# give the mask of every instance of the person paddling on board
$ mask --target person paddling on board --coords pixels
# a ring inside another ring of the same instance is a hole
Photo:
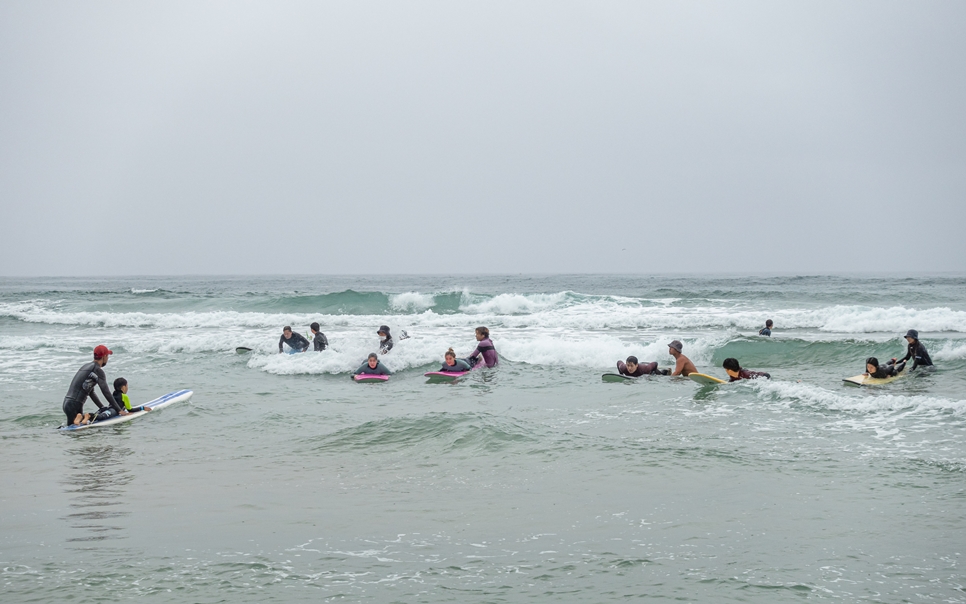
[[[114,353],[102,344],[94,349],[94,361],[84,364],[77,372],[71,382],[63,403],[63,410],[67,418],[68,425],[82,425],[90,423],[105,408],[111,412],[108,417],[115,415],[127,415],[127,410],[115,401],[106,381],[106,375],[103,368],[108,362],[108,357]],[[89,396],[98,408],[98,414],[84,414],[83,406]],[[102,404],[95,392],[99,388],[108,404]]]
[[[380,362],[376,353],[370,353],[368,356],[367,361],[360,366],[352,375],[359,375],[363,374],[370,375],[391,375],[391,371]]]
[[[897,363],[907,361],[913,358],[913,364],[910,370],[914,370],[918,367],[930,367],[934,365],[931,359],[923,344],[919,340],[918,331],[914,329],[909,329],[905,337],[908,343],[907,353],[905,357],[897,360]]]
[[[638,358],[634,356],[630,356],[624,361],[617,361],[617,366],[619,374],[634,377],[639,377],[645,375],[669,375],[670,370],[658,370],[658,362],[643,363],[639,363]]]
[[[298,352],[304,352],[308,349],[310,344],[306,338],[297,332],[293,332],[291,326],[285,326],[283,329],[283,333],[279,341],[279,353],[283,353],[283,345],[288,345],[291,350]]]
[[[683,348],[683,344],[678,340],[673,340],[669,345],[669,353],[676,361],[674,369],[670,375],[675,376],[679,375],[685,377],[692,373],[699,373],[691,360],[686,356],[682,354]]]
[[[880,365],[877,357],[869,357],[866,362],[867,375],[872,378],[881,379],[895,376],[904,369],[906,364],[904,361],[897,363],[895,359],[890,360],[890,362],[884,365]]]
[[[127,394],[128,390],[128,383],[126,379],[121,376],[113,381],[114,389],[112,396],[116,403],[124,407],[128,412],[141,411],[151,411],[152,408],[145,406],[136,407],[132,409],[130,399]]]
[[[757,333],[762,336],[772,336],[773,321],[771,319],[767,319],[765,325],[766,326]]]
[[[771,378],[770,374],[764,372],[752,371],[741,368],[739,362],[734,358],[728,358],[723,361],[722,366],[726,371],[729,376],[731,382],[738,381],[744,379]]]
[[[377,334],[380,338],[380,353],[383,354],[390,352],[394,345],[392,336],[390,332],[390,328],[386,325],[382,325],[377,332]]]
[[[481,355],[487,368],[491,368],[497,365],[499,361],[498,355],[491,340],[488,328],[484,326],[480,326],[475,329],[475,337],[478,342],[477,348],[465,359],[473,366],[477,364]]]
[[[453,348],[449,348],[444,356],[445,360],[439,372],[457,373],[470,371],[472,367],[467,360],[461,359],[457,359]]]
[[[311,333],[314,335],[313,342],[314,351],[319,352],[324,351],[328,345],[327,338],[320,330],[320,326],[318,322],[313,322],[310,327]]]

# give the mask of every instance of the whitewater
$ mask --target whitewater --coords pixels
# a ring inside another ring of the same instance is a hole
[[[441,276],[140,277],[105,279],[0,279],[0,434],[6,463],[0,473],[0,588],[4,601],[113,601],[142,597],[158,601],[611,601],[647,597],[702,601],[966,601],[961,569],[966,523],[966,277],[962,276]],[[71,435],[57,433],[66,384],[98,343],[115,351],[105,372],[128,379],[133,404],[185,387],[196,391],[192,401],[118,427]],[[724,378],[721,362],[730,356],[774,379],[704,389],[688,380],[651,377],[629,384],[604,384],[599,377],[629,355],[671,367],[667,344],[678,339],[700,371]],[[883,360],[904,354],[907,329],[918,329],[938,369],[876,388],[847,387],[841,379],[861,372],[868,355]],[[455,384],[429,385],[421,374],[437,369],[447,348],[468,354],[476,326],[488,326],[502,363]],[[377,327],[390,325],[397,344],[382,360],[395,374],[387,384],[355,385],[348,376],[378,346]],[[323,353],[277,354],[283,325],[306,335],[310,323],[318,321],[331,346]],[[766,319],[776,321],[773,338],[757,336]]]

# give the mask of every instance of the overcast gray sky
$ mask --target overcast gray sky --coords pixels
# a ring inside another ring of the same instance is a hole
[[[0,11],[0,276],[225,273],[720,272],[966,271],[966,2],[244,2],[3,2]]]

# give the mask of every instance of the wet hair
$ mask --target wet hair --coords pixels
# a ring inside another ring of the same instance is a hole
[[[773,326],[773,322],[771,319],[767,319],[765,324],[766,326],[766,327],[770,328]]]
[[[320,326],[318,322],[314,322],[310,325],[310,329],[311,329],[317,332],[320,331]]]
[[[127,380],[123,377],[119,377],[113,381],[114,390],[118,391],[124,386],[128,384]]]
[[[638,365],[639,363],[638,358],[634,356],[630,356],[625,360],[626,364],[633,364]]]
[[[453,348],[449,348],[446,352],[444,356],[445,357],[453,356],[455,360],[455,356],[456,356]]]
[[[287,326],[283,327],[283,332],[286,331],[287,331],[291,332],[292,330],[291,326]]]
[[[871,364],[877,367],[879,366],[879,362],[877,358],[875,357],[869,357],[866,361],[866,365]]]
[[[725,370],[740,371],[741,369],[738,360],[734,358],[728,358],[723,361],[722,366]]]
[[[368,355],[367,360],[372,359],[378,359],[378,355],[377,354],[373,352]]]
[[[488,328],[484,326],[480,326],[475,329],[476,334],[477,333],[483,335],[484,338],[488,338],[490,334]]]

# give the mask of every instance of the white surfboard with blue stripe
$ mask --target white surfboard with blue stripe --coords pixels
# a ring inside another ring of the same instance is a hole
[[[112,417],[108,419],[84,425],[79,425],[61,426],[60,429],[72,431],[114,425],[130,421],[148,414],[153,414],[155,411],[176,403],[189,400],[193,394],[193,390],[180,390],[162,396],[149,402],[143,404],[143,406],[149,407],[153,410],[149,412],[143,410],[132,412],[126,415]]]

